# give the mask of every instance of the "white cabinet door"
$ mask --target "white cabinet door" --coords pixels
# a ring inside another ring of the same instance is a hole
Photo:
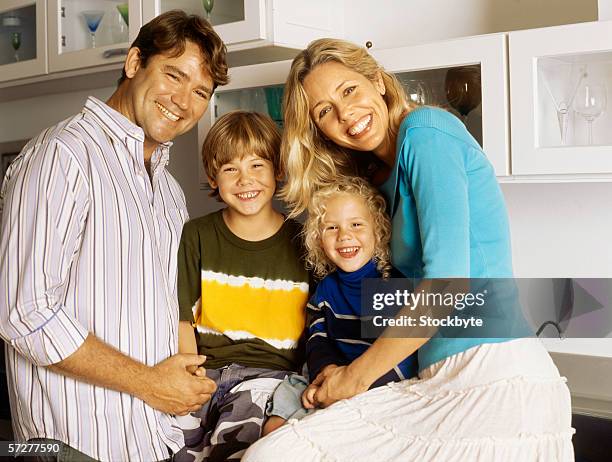
[[[233,110],[241,109],[266,113],[282,127],[282,98],[284,85],[291,65],[291,60],[286,60],[269,63],[230,68],[229,72],[230,78],[230,83],[217,89],[213,95],[208,109],[198,124],[198,152],[200,152],[205,138],[215,121],[221,116]],[[206,189],[208,185],[205,173],[200,161],[200,184],[202,189]]]
[[[404,86],[410,98],[416,103],[440,106],[452,112],[462,120],[470,132],[483,148],[494,167],[497,176],[501,177],[509,175],[509,118],[507,72],[507,47],[505,34],[488,35],[450,40],[436,43],[372,51],[372,55],[387,71],[395,73]]]
[[[516,175],[573,175],[612,174],[612,20],[539,29],[509,33],[510,79],[512,141],[512,172]]]
[[[207,17],[219,35],[228,47],[237,44],[266,38],[266,0],[219,0],[215,1],[189,0],[149,0],[143,2],[143,17],[145,23],[162,13],[175,9],[179,9],[191,14],[195,14]],[[208,13],[205,8],[210,9]]]
[[[142,23],[141,5],[140,0],[48,0],[49,9],[48,18],[49,72],[54,72],[78,69],[109,64],[119,64],[124,61],[130,42],[135,38]]]
[[[145,23],[158,15],[173,9],[179,9],[191,14],[206,16],[228,48],[228,64],[233,67],[288,59],[296,55],[297,50],[305,48],[310,41],[322,37],[340,37],[344,35],[343,19],[344,13],[343,2],[322,0],[234,0],[148,0],[143,2],[143,19]]]
[[[46,1],[42,0],[3,0],[0,5],[0,58],[0,82],[10,81],[15,79],[40,75],[47,73],[46,14],[47,16]]]

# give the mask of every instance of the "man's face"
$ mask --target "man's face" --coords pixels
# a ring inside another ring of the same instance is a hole
[[[149,58],[146,67],[142,67],[136,47],[131,49],[126,60],[126,73],[130,80],[127,92],[128,96],[123,112],[130,120],[143,129],[145,136],[145,153],[151,153],[159,143],[170,141],[191,129],[203,115],[207,108],[212,94],[213,82],[199,47],[187,40],[184,53],[176,57],[171,57],[166,54],[159,54]]]

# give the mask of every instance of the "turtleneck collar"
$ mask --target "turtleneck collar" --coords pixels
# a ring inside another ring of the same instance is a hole
[[[373,258],[367,263],[359,269],[353,272],[346,272],[337,267],[337,272],[339,280],[342,284],[348,286],[352,286],[356,288],[360,288],[361,282],[364,278],[375,278],[379,277],[379,273],[376,267],[376,263]]]

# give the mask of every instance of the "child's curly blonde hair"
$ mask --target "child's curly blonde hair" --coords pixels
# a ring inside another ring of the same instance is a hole
[[[383,278],[388,278],[391,270],[389,247],[391,228],[391,222],[386,213],[386,204],[384,199],[366,180],[356,177],[346,177],[341,177],[333,184],[317,190],[311,198],[308,207],[308,216],[305,222],[303,232],[306,249],[306,263],[308,268],[313,270],[315,276],[322,278],[336,269],[336,265],[327,257],[322,247],[322,239],[323,223],[326,212],[326,205],[329,199],[339,194],[345,194],[359,197],[363,200],[371,215],[375,238],[373,258],[376,262],[377,268],[382,274]]]

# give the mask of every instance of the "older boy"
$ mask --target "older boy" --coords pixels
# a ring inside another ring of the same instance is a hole
[[[179,254],[179,293],[180,315],[179,352],[206,355],[207,375],[217,383],[218,389],[210,402],[199,411],[178,420],[185,433],[186,448],[178,454],[176,460],[239,460],[246,448],[260,436],[266,404],[274,389],[286,375],[298,368],[302,360],[298,351],[298,344],[304,327],[309,278],[302,261],[303,249],[299,237],[300,225],[293,220],[286,220],[272,205],[277,180],[281,177],[279,153],[280,149],[280,134],[272,119],[261,114],[235,111],[220,118],[210,131],[203,145],[202,155],[213,196],[219,196],[226,208],[187,223],[184,229]]]

